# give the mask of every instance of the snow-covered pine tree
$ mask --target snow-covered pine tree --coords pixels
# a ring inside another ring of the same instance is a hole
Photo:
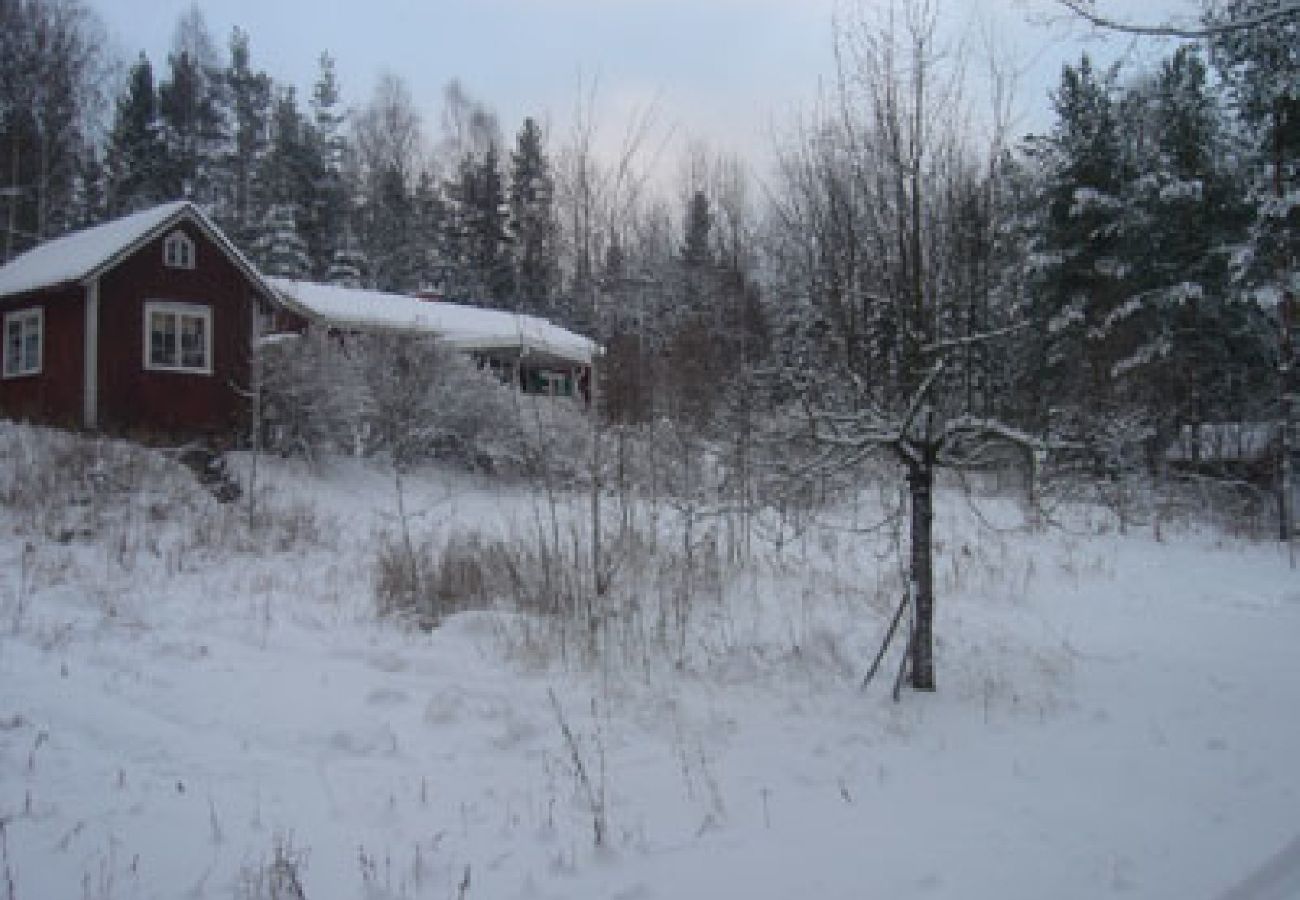
[[[299,232],[297,224],[297,211],[291,203],[277,203],[269,209],[259,230],[260,234],[254,247],[254,257],[261,271],[268,275],[299,280],[307,279],[311,275],[312,267],[306,244]]]
[[[452,279],[450,255],[446,242],[447,237],[446,222],[448,211],[438,180],[430,167],[425,167],[420,173],[412,196],[413,218],[409,242],[413,256],[415,283],[420,290],[445,295]]]
[[[374,287],[382,291],[399,292],[411,292],[420,287],[418,256],[413,255],[412,238],[414,234],[415,212],[414,199],[402,173],[393,166],[387,166],[371,177],[374,181],[373,192],[365,211],[366,216],[365,243],[371,264],[371,275]]]
[[[162,167],[163,149],[152,65],[142,52],[129,71],[125,92],[116,101],[114,120],[108,138],[106,154],[109,214],[115,216],[135,211],[157,203],[165,196]]]
[[[211,210],[217,205],[223,154],[228,141],[222,94],[224,81],[212,40],[201,12],[193,5],[178,23],[173,49],[168,60],[168,77],[158,86],[158,106],[164,155],[164,198],[188,198]]]
[[[346,177],[348,148],[344,128],[348,117],[342,106],[341,92],[333,57],[323,52],[318,61],[319,71],[311,96],[311,123],[307,133],[311,157],[313,188],[310,202],[305,208],[303,233],[313,260],[314,274],[323,276],[333,264],[349,213],[347,181]]]
[[[1295,50],[1300,43],[1300,10],[1295,10],[1264,27],[1220,33],[1213,40],[1213,58],[1254,143],[1258,165],[1253,199],[1259,216],[1253,241],[1251,283],[1265,293],[1264,302],[1277,302],[1283,292],[1289,291],[1294,302],[1300,290],[1297,261],[1300,256],[1300,61]],[[1278,9],[1283,0],[1226,0],[1213,6],[1210,20],[1231,22]]]
[[[224,74],[231,138],[224,157],[224,195],[217,211],[217,222],[240,243],[248,246],[267,211],[259,181],[269,148],[269,127],[272,99],[272,81],[266,73],[252,68],[248,33],[235,27],[229,41],[229,59]]]
[[[308,126],[297,104],[296,93],[292,86],[275,89],[270,126],[269,147],[257,177],[260,189],[259,198],[262,208],[259,221],[264,224],[272,207],[289,204],[296,209],[296,220],[300,222],[314,195],[312,156],[308,133]]]
[[[1150,421],[1156,437],[1152,450],[1164,448],[1187,424],[1195,434],[1201,423],[1245,414],[1258,404],[1261,376],[1267,378],[1266,351],[1260,318],[1251,304],[1238,302],[1231,282],[1232,258],[1245,239],[1248,216],[1238,154],[1228,140],[1221,111],[1207,80],[1207,70],[1196,49],[1185,45],[1164,62],[1153,81],[1130,90],[1131,103],[1148,109],[1144,144],[1130,148],[1134,176],[1125,192],[1127,226],[1123,246],[1125,297],[1109,317],[1120,353],[1111,367],[1118,400]]]
[[[107,179],[105,165],[99,149],[95,145],[87,143],[78,156],[72,196],[68,212],[68,226],[74,230],[85,228],[101,223],[108,217],[107,206]]]
[[[350,223],[345,219],[342,226],[341,234],[336,243],[333,259],[325,274],[325,279],[328,283],[345,287],[358,288],[363,286],[368,265]]]
[[[1036,420],[1050,432],[1082,439],[1103,419],[1110,402],[1110,372],[1117,358],[1116,313],[1124,295],[1123,240],[1123,192],[1125,181],[1114,91],[1114,73],[1098,73],[1086,53],[1077,65],[1064,66],[1059,87],[1052,97],[1057,119],[1051,133],[1029,145],[1044,174],[1043,196],[1033,199],[1047,210],[1036,252],[1037,270],[1032,288],[1035,326],[1028,338],[1035,340],[1040,403]]]
[[[459,212],[459,234],[462,241],[462,257],[474,295],[467,299],[501,308],[510,308],[514,298],[514,273],[510,254],[509,211],[506,201],[498,151],[495,143],[490,143],[481,157],[467,156],[462,162],[457,193]]]
[[[1254,135],[1258,162],[1252,196],[1256,217],[1243,276],[1259,301],[1275,315],[1277,322],[1276,380],[1278,439],[1277,489],[1279,536],[1284,541],[1291,540],[1300,494],[1293,482],[1295,469],[1300,466],[1300,371],[1297,365],[1296,321],[1300,316],[1300,170],[1300,55],[1300,9],[1286,0],[1219,0],[1211,4],[1207,18],[1211,26],[1267,19],[1267,25],[1215,31],[1212,35],[1213,56],[1249,134]]]
[[[415,220],[413,190],[426,155],[426,146],[421,119],[405,82],[388,74],[380,79],[370,103],[352,119],[360,204],[353,224],[370,265],[368,281],[381,290],[408,292],[419,289],[419,248],[412,245],[418,238],[413,227]]]
[[[558,284],[557,233],[554,205],[554,181],[545,151],[543,134],[535,119],[528,117],[520,129],[511,159],[510,196],[510,231],[513,239],[516,295],[512,303],[517,310],[544,316],[551,314],[553,296]]]

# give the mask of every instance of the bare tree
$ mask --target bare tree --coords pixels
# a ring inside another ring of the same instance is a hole
[[[936,471],[945,466],[963,466],[987,457],[993,444],[1011,444],[1036,451],[1044,444],[983,408],[973,408],[959,384],[972,347],[990,345],[1015,333],[1019,325],[1005,314],[976,321],[960,313],[971,301],[960,277],[962,243],[953,240],[950,226],[962,182],[981,178],[962,127],[960,67],[945,55],[937,40],[938,9],[935,0],[887,3],[877,19],[863,16],[837,26],[838,87],[830,109],[783,164],[784,191],[778,204],[778,257],[794,270],[792,289],[808,299],[792,326],[806,328],[810,339],[801,350],[802,391],[807,433],[819,449],[807,471],[822,474],[851,467],[885,450],[905,472],[910,502],[910,553],[907,597],[912,625],[904,662],[915,690],[934,690],[933,628],[934,594],[932,526]]]

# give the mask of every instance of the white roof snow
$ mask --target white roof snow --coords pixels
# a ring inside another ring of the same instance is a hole
[[[273,278],[268,280],[285,298],[290,305],[299,307],[306,315],[340,327],[368,330],[431,333],[452,346],[465,350],[517,349],[521,354],[537,353],[587,365],[599,350],[593,341],[538,317],[441,301],[422,300],[407,296],[332,285]]]
[[[122,252],[144,238],[181,212],[188,204],[185,200],[165,204],[46,242],[17,257],[0,269],[0,297],[81,281]]]

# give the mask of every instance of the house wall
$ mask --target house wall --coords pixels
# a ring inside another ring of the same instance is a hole
[[[222,444],[235,443],[245,426],[249,404],[239,392],[250,385],[251,306],[255,290],[235,264],[195,226],[185,221],[179,225],[195,244],[196,264],[193,270],[167,268],[163,263],[163,243],[172,228],[106,273],[100,283],[98,388],[100,428],[149,440],[178,440],[200,437]],[[212,312],[212,374],[147,370],[144,364],[144,307],[147,300],[175,301],[210,305]]]
[[[81,423],[82,413],[84,318],[84,291],[79,285],[9,297],[0,302],[0,326],[6,313],[39,307],[43,309],[42,366],[39,374],[0,378],[0,415],[8,418],[28,420],[65,427],[75,427]],[[0,331],[0,372],[3,372],[3,355],[7,351]]]

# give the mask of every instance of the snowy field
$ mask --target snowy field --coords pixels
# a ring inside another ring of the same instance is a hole
[[[463,612],[428,634],[376,619],[373,583],[377,536],[394,528],[394,481],[380,466],[336,461],[315,472],[277,460],[259,465],[273,524],[253,533],[164,462],[57,467],[76,489],[41,482],[46,436],[4,425],[0,471],[0,899],[273,897],[274,874],[294,867],[308,900],[418,898],[910,898],[1285,897],[1296,867],[1272,859],[1300,835],[1300,578],[1277,548],[1188,527],[1116,533],[1103,514],[1080,512],[1072,529],[1025,530],[1014,502],[941,494],[937,524],[938,694],[888,699],[892,671],[864,692],[859,685],[895,602],[896,560],[883,538],[813,530],[780,547],[759,546],[754,564],[690,613],[682,662],[581,666],[546,653],[521,616]],[[406,498],[421,534],[437,539],[469,527],[507,535],[528,530],[542,501],[526,488],[432,470],[408,479]]]

